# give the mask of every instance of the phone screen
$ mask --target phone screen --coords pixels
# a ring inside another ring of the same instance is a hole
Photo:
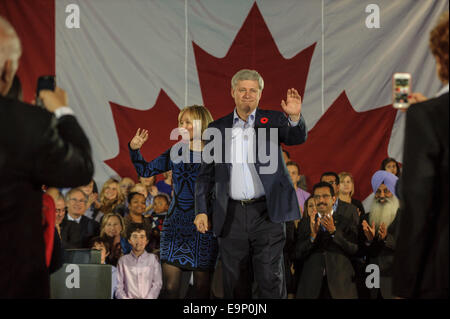
[[[407,108],[409,105],[408,97],[411,92],[410,91],[411,84],[410,77],[409,75],[399,75],[395,74],[393,78],[393,106],[397,108]]]

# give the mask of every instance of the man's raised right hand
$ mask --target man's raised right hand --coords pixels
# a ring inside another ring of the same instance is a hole
[[[148,137],[148,130],[143,129],[141,132],[139,127],[138,129],[135,136],[133,138],[130,143],[130,146],[132,150],[137,150],[141,148],[143,144],[147,141]]]

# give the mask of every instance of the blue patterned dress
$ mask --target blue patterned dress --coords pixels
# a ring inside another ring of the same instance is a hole
[[[217,240],[210,231],[204,234],[197,231],[194,222],[195,216],[194,207],[195,183],[201,164],[194,162],[193,158],[201,156],[201,152],[196,152],[190,151],[190,163],[173,163],[170,157],[170,149],[157,158],[150,162],[146,162],[142,156],[139,150],[134,151],[129,148],[132,162],[139,176],[148,177],[172,170],[174,195],[169,208],[168,214],[164,221],[160,244],[160,257],[162,262],[174,265],[185,270],[209,270],[215,267],[218,250]]]

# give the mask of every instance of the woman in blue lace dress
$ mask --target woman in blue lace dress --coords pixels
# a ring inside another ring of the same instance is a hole
[[[179,126],[185,134],[184,138],[186,150],[189,154],[189,161],[184,160],[179,161],[171,159],[171,150],[175,145],[151,162],[145,161],[139,150],[148,138],[148,131],[139,129],[129,144],[130,157],[139,176],[148,177],[172,170],[174,195],[167,216],[164,221],[160,245],[160,256],[163,270],[164,282],[162,297],[169,298],[178,298],[181,274],[185,270],[193,271],[194,277],[194,293],[197,298],[209,298],[211,278],[215,267],[218,249],[217,240],[211,232],[203,234],[197,231],[193,222],[195,218],[194,207],[195,183],[201,164],[201,154],[203,143],[194,143],[194,120],[201,121],[201,134],[212,121],[211,113],[204,107],[195,105],[181,109],[178,119]],[[187,143],[189,139],[189,150]]]

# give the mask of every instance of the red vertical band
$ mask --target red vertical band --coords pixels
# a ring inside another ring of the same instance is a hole
[[[0,0],[0,14],[12,24],[18,34],[22,44],[22,56],[20,60],[19,69],[17,74],[21,81],[24,101],[29,102],[34,99],[37,81],[38,77],[42,75],[55,75],[55,4],[54,0],[16,0],[12,1],[8,0]]]

